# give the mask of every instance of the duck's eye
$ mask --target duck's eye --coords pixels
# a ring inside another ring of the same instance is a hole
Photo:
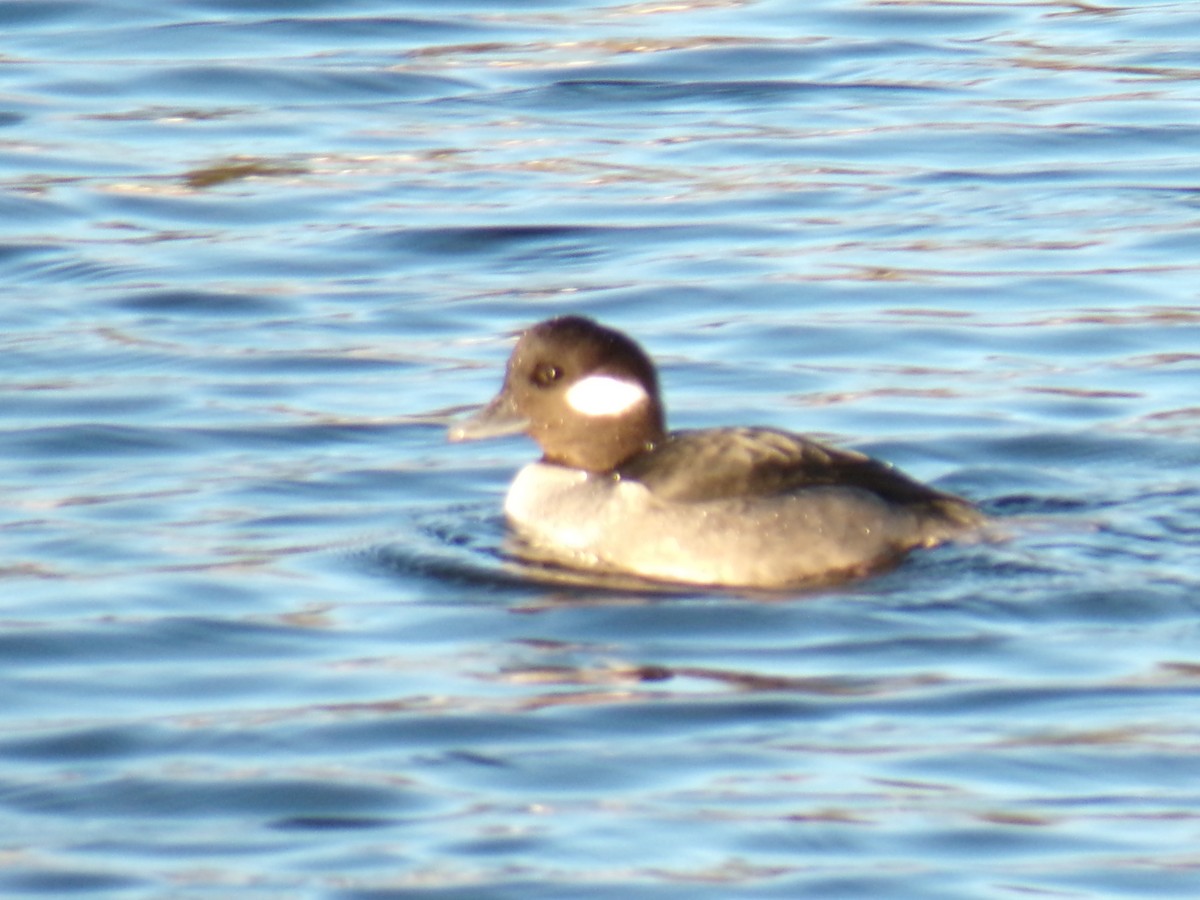
[[[536,386],[544,388],[558,381],[562,376],[562,371],[559,367],[549,364],[539,364],[534,370],[531,376],[531,380]]]

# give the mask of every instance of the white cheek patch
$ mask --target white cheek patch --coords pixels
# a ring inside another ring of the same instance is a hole
[[[577,382],[566,391],[565,396],[567,403],[576,411],[587,416],[614,416],[622,414],[648,399],[646,390],[638,383],[610,376],[592,375]]]

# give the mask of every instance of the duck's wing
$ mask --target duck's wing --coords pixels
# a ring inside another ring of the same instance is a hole
[[[655,496],[670,502],[701,502],[739,498],[772,496],[817,486],[854,487],[874,494],[891,503],[934,508],[965,523],[981,518],[970,503],[917,482],[889,465],[852,450],[834,448],[796,434],[767,428],[727,428],[676,432],[652,450],[635,458],[619,470],[619,477],[641,481]]]

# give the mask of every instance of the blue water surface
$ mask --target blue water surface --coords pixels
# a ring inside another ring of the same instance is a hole
[[[0,3],[0,887],[4,896],[428,898],[1067,898],[1200,896],[1200,404],[1200,5],[1187,2],[1104,4],[854,0],[311,2],[8,2]],[[508,479],[537,450],[525,440],[447,446],[445,425],[496,391],[515,330],[566,311],[588,314],[634,334],[659,360],[673,425],[770,424],[861,448],[980,503],[999,523],[991,540],[938,548],[872,581],[771,597],[538,581],[505,563],[500,503]]]

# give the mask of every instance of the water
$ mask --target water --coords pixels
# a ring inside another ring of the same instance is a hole
[[[1200,10],[1192,3],[692,2],[121,3],[0,3],[0,488],[0,893],[112,897],[831,898],[1179,897],[1200,894],[1200,632],[1198,628],[1200,283]],[[756,423],[801,430],[868,450],[980,503],[1003,523],[1004,540],[937,549],[873,581],[798,596],[676,595],[533,582],[503,568],[499,508],[506,481],[535,451],[521,440],[447,447],[445,423],[495,392],[514,329],[562,311],[589,313],[632,333],[658,357],[675,426]]]

